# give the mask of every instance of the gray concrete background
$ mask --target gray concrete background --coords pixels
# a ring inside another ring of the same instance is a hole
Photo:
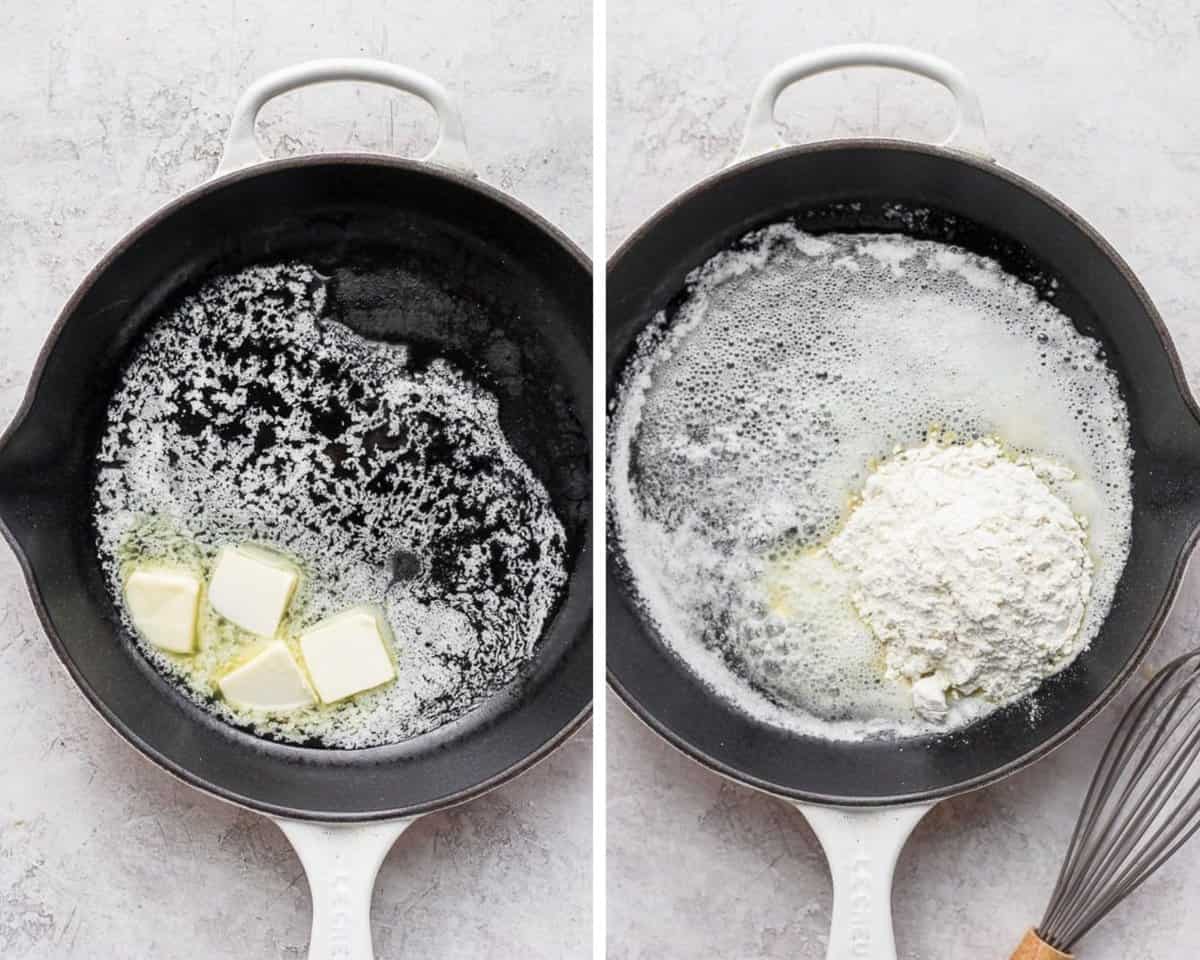
[[[796,3],[706,0],[647,8],[630,0],[609,0],[608,233],[614,244],[671,197],[728,161],[736,148],[751,93],[764,71],[781,59],[827,44],[869,40],[912,45],[942,55],[966,72],[979,91],[995,155],[1002,164],[1046,187],[1096,226],[1134,267],[1166,319],[1194,386],[1200,383],[1200,28],[1196,5],[1178,0],[1051,0],[1047,2],[806,0]],[[799,815],[782,804],[720,780],[678,755],[645,730],[611,696],[608,717],[608,850],[609,956],[615,960],[695,958],[822,958],[830,906],[830,883],[816,840]],[[900,957],[1007,957],[1023,932],[1042,912],[1100,748],[1117,718],[1112,709],[1053,757],[993,788],[945,803],[921,823],[900,862],[894,900]],[[925,139],[945,136],[951,116],[949,96],[929,83],[876,70],[819,77],[785,94],[779,112],[794,139],[875,133]],[[1200,881],[1200,840],[1196,840],[1081,944],[1089,960],[1192,959],[1200,943],[1200,913],[1192,908]],[[1194,569],[1150,661],[1156,664],[1197,643],[1200,586]]]
[[[269,70],[315,56],[376,56],[423,69],[457,93],[481,178],[518,196],[586,247],[591,231],[591,10],[585,2],[400,4],[379,0],[286,3],[261,0],[172,0],[90,3],[45,0],[0,6],[0,423],[6,424],[20,402],[37,351],[59,308],[96,259],[128,229],[168,199],[206,178],[215,167],[234,100],[250,81]],[[57,960],[73,956],[172,959],[304,957],[309,925],[308,897],[299,863],[274,825],[181,786],[137,756],[87,708],[45,642],[11,553],[0,553],[0,957]],[[379,957],[574,959],[591,955],[590,737],[586,731],[534,771],[477,802],[418,823],[401,839],[383,866],[373,908]],[[275,155],[345,147],[421,154],[433,143],[432,111],[418,101],[372,88],[329,87],[294,94],[266,108],[260,126],[266,148]]]

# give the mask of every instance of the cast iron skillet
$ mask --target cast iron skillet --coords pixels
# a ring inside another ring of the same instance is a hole
[[[55,651],[90,702],[116,731],[166,771],[223,799],[280,818],[309,870],[314,893],[313,956],[370,956],[368,915],[374,872],[391,842],[416,815],[472,798],[526,769],[558,745],[585,720],[591,701],[590,377],[591,274],[585,255],[535,213],[472,178],[457,109],[439,84],[391,64],[354,60],[314,62],[267,76],[240,100],[218,176],[162,209],[124,238],[87,277],[63,311],[39,359],[24,404],[0,445],[0,520],[27,578],[32,597]],[[359,750],[328,750],[272,743],[217,720],[190,702],[146,663],[121,626],[98,567],[90,516],[94,458],[108,398],[131,347],[162,308],[215,272],[298,257],[333,275],[347,323],[372,336],[397,339],[459,363],[500,396],[502,424],[513,447],[545,485],[567,533],[570,577],[563,599],[544,631],[532,670],[510,689],[453,724],[393,746]],[[265,101],[287,90],[332,79],[383,83],[422,97],[435,106],[441,125],[439,142],[425,162],[361,155],[325,155],[262,163],[254,138],[254,119]],[[293,821],[388,822],[374,827],[338,831]]]
[[[1132,549],[1109,616],[1090,650],[1035,694],[1040,707],[1032,723],[1026,704],[999,711],[956,735],[895,742],[834,742],[793,734],[753,719],[712,694],[661,642],[637,610],[619,550],[608,555],[607,652],[610,684],[635,713],[672,744],[719,773],[802,804],[830,855],[836,883],[831,955],[894,956],[888,909],[891,867],[907,833],[932,801],[994,782],[1044,755],[1080,728],[1115,694],[1149,647],[1171,603],[1200,521],[1200,416],[1158,313],[1129,269],[1095,231],[1044,191],[988,161],[978,103],[962,76],[946,62],[898,48],[868,45],[835,48],[787,62],[767,76],[756,95],[741,153],[736,164],[694,187],[656,214],[609,261],[607,373],[611,400],[635,338],[653,315],[679,297],[687,273],[755,227],[793,217],[807,231],[891,231],[953,243],[997,259],[1006,269],[1048,293],[1081,331],[1101,341],[1121,384],[1131,422],[1134,508]],[[959,104],[959,124],[946,149],[893,141],[847,140],[781,149],[773,118],[774,101],[786,86],[814,73],[855,65],[889,66],[918,73],[948,86]],[[851,882],[873,894],[855,921],[845,894]],[[851,867],[854,852],[871,851],[869,860]],[[898,835],[877,835],[887,820]],[[856,823],[857,838],[838,829]],[[894,805],[925,803],[897,812]]]

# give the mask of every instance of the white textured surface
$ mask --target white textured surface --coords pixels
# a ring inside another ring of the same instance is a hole
[[[68,3],[53,1],[0,8],[0,421],[5,425],[19,402],[37,351],[61,304],[98,256],[151,210],[206,177],[215,166],[235,98],[252,79],[271,69],[316,56],[379,56],[421,69],[442,80],[462,102],[469,141],[482,178],[515,194],[583,244],[590,234],[590,11],[584,3],[409,5],[376,0],[286,4],[257,0]],[[0,956],[7,958],[303,958],[309,925],[308,897],[299,862],[275,826],[182,786],[138,758],[89,710],[51,654],[8,549],[0,550],[0,725]],[[403,836],[382,868],[374,909],[378,957],[484,957],[573,958],[590,956],[590,739],[585,732],[528,775],[474,803],[421,821]],[[372,88],[330,87],[299,93],[266,108],[260,125],[268,150],[280,154],[346,146],[419,154],[433,142],[432,114],[425,105]]]
[[[913,45],[946,57],[967,73],[980,92],[991,141],[1000,162],[1049,189],[1095,225],[1131,263],[1164,315],[1194,384],[1200,382],[1200,241],[1197,237],[1200,181],[1200,32],[1194,6],[1181,0],[1156,3],[1122,0],[1003,4],[952,0],[808,0],[799,4],[711,0],[651,16],[630,0],[609,0],[609,239],[617,243],[659,206],[733,156],[751,93],[763,72],[780,59],[827,44],[869,40]],[[728,957],[741,959],[823,957],[831,886],[816,840],[799,815],[781,803],[721,780],[673,752],[609,697],[609,956],[616,960]],[[1005,957],[1044,907],[1098,751],[1117,718],[1111,710],[1051,758],[993,788],[942,804],[918,827],[899,865],[895,901],[899,955],[906,960],[940,957]],[[950,126],[949,96],[930,84],[875,70],[817,78],[783,96],[780,112],[795,138],[872,133],[941,138]],[[1196,840],[1081,944],[1088,960],[1185,959],[1200,941],[1200,914],[1191,908],[1200,885],[1200,840]],[[1200,565],[1194,565],[1150,662],[1156,664],[1198,642]]]

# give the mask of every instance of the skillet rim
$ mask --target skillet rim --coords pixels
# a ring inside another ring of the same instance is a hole
[[[1089,705],[1060,730],[1046,737],[1026,753],[983,774],[942,787],[884,797],[839,796],[785,787],[743,772],[695,747],[657,718],[649,707],[636,698],[606,661],[606,682],[633,715],[678,751],[721,776],[773,796],[806,803],[868,809],[935,801],[977,790],[1007,778],[1058,749],[1090,723],[1108,705],[1136,671],[1157,638],[1174,603],[1185,569],[1200,537],[1200,523],[1196,524],[1183,542],[1173,564],[1168,582],[1150,623],[1118,673]],[[1196,424],[1200,427],[1200,407],[1189,386],[1173,342],[1151,297],[1123,258],[1088,221],[1037,184],[991,160],[943,147],[911,141],[882,138],[847,138],[788,145],[729,165],[704,178],[661,206],[620,244],[605,264],[609,280],[622,259],[631,255],[644,236],[665,217],[720,183],[725,183],[754,168],[788,161],[802,155],[852,150],[922,154],[970,167],[999,179],[1027,193],[1069,222],[1114,265],[1143,307],[1166,355],[1176,391]],[[633,599],[615,570],[615,546],[606,539],[606,590],[612,591],[617,601],[629,608],[641,642],[646,642],[647,630],[633,606]],[[606,337],[606,410],[613,391],[617,357],[609,355]],[[606,525],[609,511],[606,497]]]
[[[0,437],[0,463],[9,442],[28,422],[42,387],[45,368],[75,311],[96,281],[124,251],[158,224],[189,206],[192,202],[231,184],[301,167],[330,166],[389,167],[444,179],[493,201],[540,230],[592,278],[593,263],[579,245],[557,227],[516,198],[470,175],[424,161],[376,153],[342,151],[266,160],[219,175],[215,175],[162,204],[121,236],[84,276],[57,315],[35,359],[21,403]],[[489,777],[473,785],[423,803],[372,811],[322,811],[263,802],[206,780],[153,747],[114,714],[79,671],[53,625],[30,560],[1,512],[0,532],[14,554],[42,629],[58,660],[93,711],[137,753],[174,778],[217,799],[260,814],[283,819],[347,824],[411,818],[457,805],[483,795],[538,764],[574,735],[591,718],[594,691],[589,677],[587,698],[574,715],[530,752]],[[594,578],[591,611],[570,645],[591,641],[594,621]],[[578,557],[588,563],[594,555],[593,524],[587,525]]]

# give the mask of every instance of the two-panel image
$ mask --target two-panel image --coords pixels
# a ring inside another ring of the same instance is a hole
[[[1200,410],[1188,381],[1200,375],[1200,15],[1186,3],[739,2],[318,2],[50,2],[0,12],[0,279],[0,677],[0,957],[5,960],[254,958],[479,960],[848,960],[1194,958],[1200,945],[1200,666],[1200,582],[1187,566],[1200,529]]]

